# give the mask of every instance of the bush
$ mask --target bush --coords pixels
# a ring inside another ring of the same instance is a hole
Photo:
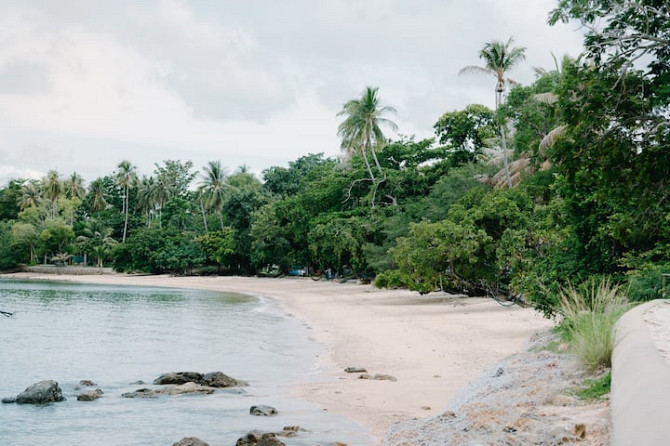
[[[563,318],[560,328],[564,336],[569,342],[572,349],[586,368],[592,372],[601,367],[610,367],[613,347],[613,326],[618,319],[629,307],[628,300],[620,291],[619,287],[612,284],[608,277],[592,277],[579,287],[569,286],[561,290],[559,300],[559,312]]]
[[[629,278],[628,282],[629,286],[629,298],[633,301],[648,301],[662,298],[662,274],[670,274],[670,263],[662,263],[660,264],[648,264],[639,269],[633,270],[628,274]],[[670,277],[666,277],[666,293],[670,292]]]

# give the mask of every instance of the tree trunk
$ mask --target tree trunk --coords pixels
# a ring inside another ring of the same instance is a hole
[[[201,199],[200,202],[200,209],[203,217],[203,221],[205,230],[205,233],[208,233],[208,228],[205,210],[205,209]]]
[[[504,166],[508,188],[512,188],[507,151],[505,134],[504,123],[500,122],[499,125],[500,132],[503,152],[503,158]],[[504,82],[503,84],[499,81],[496,87],[496,115],[498,115],[500,105],[502,101],[502,93],[504,90]],[[501,116],[497,116],[499,120]]]

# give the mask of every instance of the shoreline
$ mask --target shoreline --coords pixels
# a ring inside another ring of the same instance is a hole
[[[263,278],[230,276],[184,277],[113,274],[107,275],[81,275],[25,273],[9,273],[1,277],[20,279],[65,281],[85,283],[163,287],[235,292],[271,298],[279,303],[285,312],[298,318],[312,329],[315,340],[324,346],[324,353],[318,358],[319,366],[331,380],[301,384],[294,389],[293,396],[318,404],[324,410],[352,419],[367,429],[379,445],[392,424],[417,418],[439,415],[457,391],[487,368],[506,357],[522,350],[528,339],[537,331],[551,327],[553,323],[531,309],[504,308],[487,298],[464,298],[444,293],[432,293],[424,296],[405,290],[379,290],[370,285],[344,284],[300,278]],[[344,373],[344,367],[365,367],[370,375],[381,374],[393,376],[398,381],[358,380],[359,374]]]

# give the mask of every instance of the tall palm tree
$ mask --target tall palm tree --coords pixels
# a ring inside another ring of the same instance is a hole
[[[117,167],[118,169],[115,176],[116,185],[122,188],[124,193],[123,198],[124,228],[122,242],[125,242],[127,234],[128,219],[129,211],[129,198],[130,190],[135,187],[137,180],[136,167],[131,164],[129,160],[123,160]]]
[[[498,41],[496,40],[486,43],[479,53],[479,58],[484,61],[484,66],[467,66],[460,70],[459,74],[478,73],[496,77],[495,96],[496,101],[495,104],[497,113],[502,102],[502,96],[508,83],[516,83],[507,77],[507,72],[509,71],[525,59],[525,47],[512,47],[513,39],[511,36],[507,42]],[[504,122],[499,123],[504,159],[504,165],[508,187],[512,187],[506,146],[505,127]]]
[[[149,177],[143,176],[138,185],[138,193],[137,191],[138,200],[137,207],[144,212],[147,218],[147,226],[151,227],[151,220],[158,206],[158,199],[157,195],[158,189],[156,186],[156,181],[153,176]]]
[[[91,209],[94,212],[99,212],[107,208],[107,192],[103,180],[99,178],[91,182],[89,189],[89,194],[92,196]]]
[[[71,199],[76,198],[83,199],[86,194],[86,190],[83,184],[83,179],[78,173],[74,172],[63,181],[63,191],[66,198]]]
[[[362,154],[368,174],[375,190],[379,183],[385,181],[386,177],[376,156],[376,150],[381,150],[387,142],[381,127],[386,125],[393,131],[397,130],[397,124],[384,116],[397,111],[392,107],[388,106],[380,107],[378,96],[378,88],[366,87],[362,94],[360,99],[353,99],[344,104],[337,116],[345,116],[345,120],[338,126],[338,134],[342,139],[342,148],[350,154],[357,151]],[[368,158],[368,154],[372,156],[376,168],[382,179],[378,180],[374,174]],[[373,195],[372,205],[374,208],[374,193]]]
[[[48,199],[51,203],[52,217],[56,217],[58,210],[58,206],[57,204],[59,196],[63,193],[63,186],[61,182],[59,174],[56,170],[50,170],[47,174],[43,179],[43,196]]]
[[[202,183],[204,194],[206,198],[207,208],[216,210],[214,211],[218,213],[221,229],[224,232],[224,228],[222,216],[223,205],[225,200],[226,176],[226,171],[221,165],[220,161],[216,161],[209,161],[207,165],[203,167],[204,174],[203,176]]]

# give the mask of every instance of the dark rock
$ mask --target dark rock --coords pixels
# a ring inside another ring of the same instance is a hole
[[[62,392],[57,382],[50,380],[45,380],[32,385],[25,389],[21,394],[17,395],[15,403],[20,404],[42,404],[54,402],[60,402],[65,400],[62,394]]]
[[[2,400],[0,400],[3,404],[8,404],[17,402],[16,401],[16,397],[5,397],[7,398],[2,398]]]
[[[237,440],[235,446],[285,446],[285,444],[278,439],[274,433],[262,433],[258,431],[251,431],[243,437]]]
[[[171,446],[210,446],[205,442],[196,437],[185,437],[183,438],[177,442],[173,443],[173,445]]]
[[[260,405],[256,406],[251,406],[250,410],[250,414],[256,416],[272,416],[278,414],[277,410],[273,407],[264,405]]]
[[[504,374],[504,370],[502,368],[498,368],[495,374],[494,373],[494,378],[497,378],[503,375]]]
[[[155,398],[164,395],[198,394],[210,394],[216,392],[215,388],[200,385],[193,382],[188,382],[181,385],[176,385],[159,389],[151,389],[145,388],[139,389],[133,392],[122,394],[122,397],[129,398]]]
[[[160,376],[154,380],[154,384],[159,385],[179,385],[191,382],[205,386],[211,387],[222,388],[236,386],[244,386],[248,384],[243,381],[232,378],[220,372],[215,372],[204,374],[196,372],[171,372]]]
[[[359,367],[348,367],[343,370],[347,373],[367,373],[367,371],[365,368]]]
[[[203,376],[200,384],[212,387],[221,388],[237,386],[244,386],[248,384],[243,381],[232,378],[226,375],[221,372],[211,372],[213,373],[208,373]]]
[[[365,374],[359,375],[359,379],[378,380],[392,381],[394,382],[398,380],[394,377],[390,375],[380,374],[371,375]]]
[[[155,379],[152,383],[159,385],[167,385],[171,384],[176,385],[184,384],[188,382],[200,383],[203,377],[203,374],[196,372],[173,372],[164,374]]]
[[[97,385],[94,381],[90,380],[80,380],[79,383],[80,386],[83,386],[92,387]]]
[[[77,400],[80,401],[92,401],[96,400],[101,397],[104,393],[101,389],[94,389],[96,390],[91,390],[83,392],[78,395],[77,396]]]

